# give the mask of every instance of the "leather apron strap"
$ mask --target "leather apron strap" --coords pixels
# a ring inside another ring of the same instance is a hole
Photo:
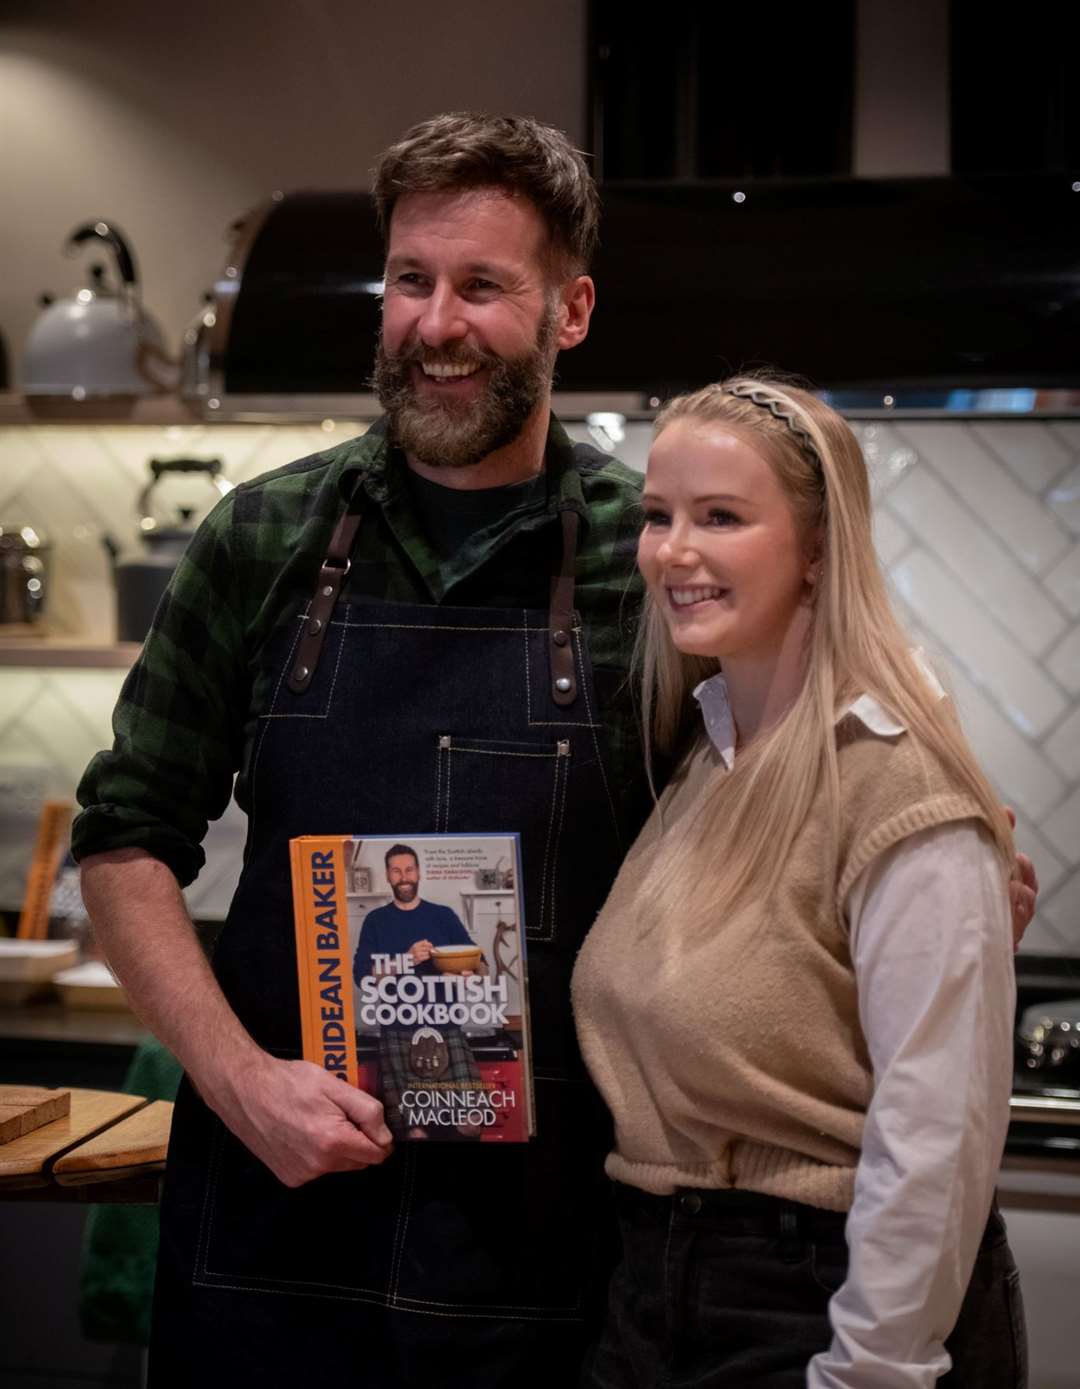
[[[574,588],[579,519],[577,510],[566,508],[559,512],[562,529],[561,563],[551,580],[549,622],[549,657],[552,699],[557,705],[565,707],[573,703],[577,696],[577,677],[571,633],[574,620]]]
[[[302,694],[308,688],[317,668],[324,640],[341,587],[351,567],[351,553],[363,514],[354,506],[355,494],[337,523],[319,573],[317,584],[311,600],[305,625],[287,676],[287,686],[293,693]]]
[[[286,684],[293,693],[303,694],[309,686],[317,668],[326,634],[342,585],[351,567],[350,557],[362,518],[354,495],[337,523],[319,573],[302,634],[291,662]],[[580,516],[574,509],[560,510],[561,538],[560,562],[551,579],[549,610],[549,657],[552,699],[561,707],[571,705],[577,698],[577,678],[572,638],[576,557]]]

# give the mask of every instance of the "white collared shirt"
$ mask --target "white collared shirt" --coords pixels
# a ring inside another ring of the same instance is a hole
[[[874,1083],[846,1233],[850,1255],[847,1279],[830,1302],[833,1344],[808,1365],[807,1389],[930,1389],[951,1365],[943,1344],[958,1316],[990,1208],[1008,1122],[1015,992],[1010,915],[999,862],[988,836],[972,821],[945,824],[910,836],[873,861],[850,889],[845,904],[863,1029],[873,1066]],[[694,689],[710,739],[729,770],[735,762],[735,728],[724,678],[717,674]],[[905,728],[875,700],[864,694],[845,709],[881,738],[901,736]],[[924,661],[923,674],[943,693]]]
[[[700,707],[707,733],[728,770],[734,766],[736,730],[725,678],[721,672],[699,683],[692,692]],[[836,723],[849,714],[855,715],[871,732],[883,737],[898,736],[906,731],[904,725],[896,720],[880,703],[869,695],[862,694],[838,713]],[[940,699],[945,696],[945,692],[920,648],[913,648],[911,652],[920,671],[932,692]]]

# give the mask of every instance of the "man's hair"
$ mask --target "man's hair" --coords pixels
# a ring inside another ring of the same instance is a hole
[[[574,148],[562,131],[528,118],[467,112],[441,114],[417,124],[383,154],[374,169],[373,191],[384,241],[388,240],[391,217],[398,197],[412,193],[496,189],[508,195],[528,198],[540,214],[548,232],[549,272],[561,279],[588,272],[598,241],[600,199],[582,153]]]
[[[412,856],[419,869],[419,860],[418,855],[412,847],[399,843],[392,846],[386,853],[384,857],[384,865],[388,872],[390,860],[395,857],[407,855]]]

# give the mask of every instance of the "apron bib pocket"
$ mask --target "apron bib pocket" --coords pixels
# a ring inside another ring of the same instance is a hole
[[[461,738],[448,733],[437,736],[435,779],[436,829],[445,833],[481,833],[507,827],[518,829],[526,819],[536,829],[522,838],[534,853],[542,845],[542,856],[534,857],[524,873],[525,923],[527,940],[555,942],[563,903],[559,900],[560,854],[572,764],[570,740],[562,737],[525,742]]]
[[[215,1118],[195,1270],[195,1283],[226,1288],[281,1292],[389,1303],[391,1292],[391,1262],[387,1257],[402,1217],[401,1163],[393,1162],[356,1172],[331,1174],[298,1188],[287,1188]]]

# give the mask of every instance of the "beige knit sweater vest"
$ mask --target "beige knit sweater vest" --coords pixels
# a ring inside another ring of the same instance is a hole
[[[727,772],[704,738],[662,797],[663,831],[656,810],[634,845],[580,954],[573,978],[574,1011],[586,1063],[615,1118],[615,1147],[606,1164],[610,1177],[662,1195],[681,1187],[737,1188],[781,1196],[836,1211],[849,1208],[873,1076],[858,1013],[856,984],[843,914],[843,900],[854,881],[876,856],[918,830],[982,814],[908,734],[883,739],[849,715],[837,727],[841,792],[841,837],[835,878],[829,874],[820,797],[796,839],[777,890],[766,900],[749,901],[709,932],[687,932],[673,915],[642,919],[640,888],[660,848],[685,837],[707,785]]]

